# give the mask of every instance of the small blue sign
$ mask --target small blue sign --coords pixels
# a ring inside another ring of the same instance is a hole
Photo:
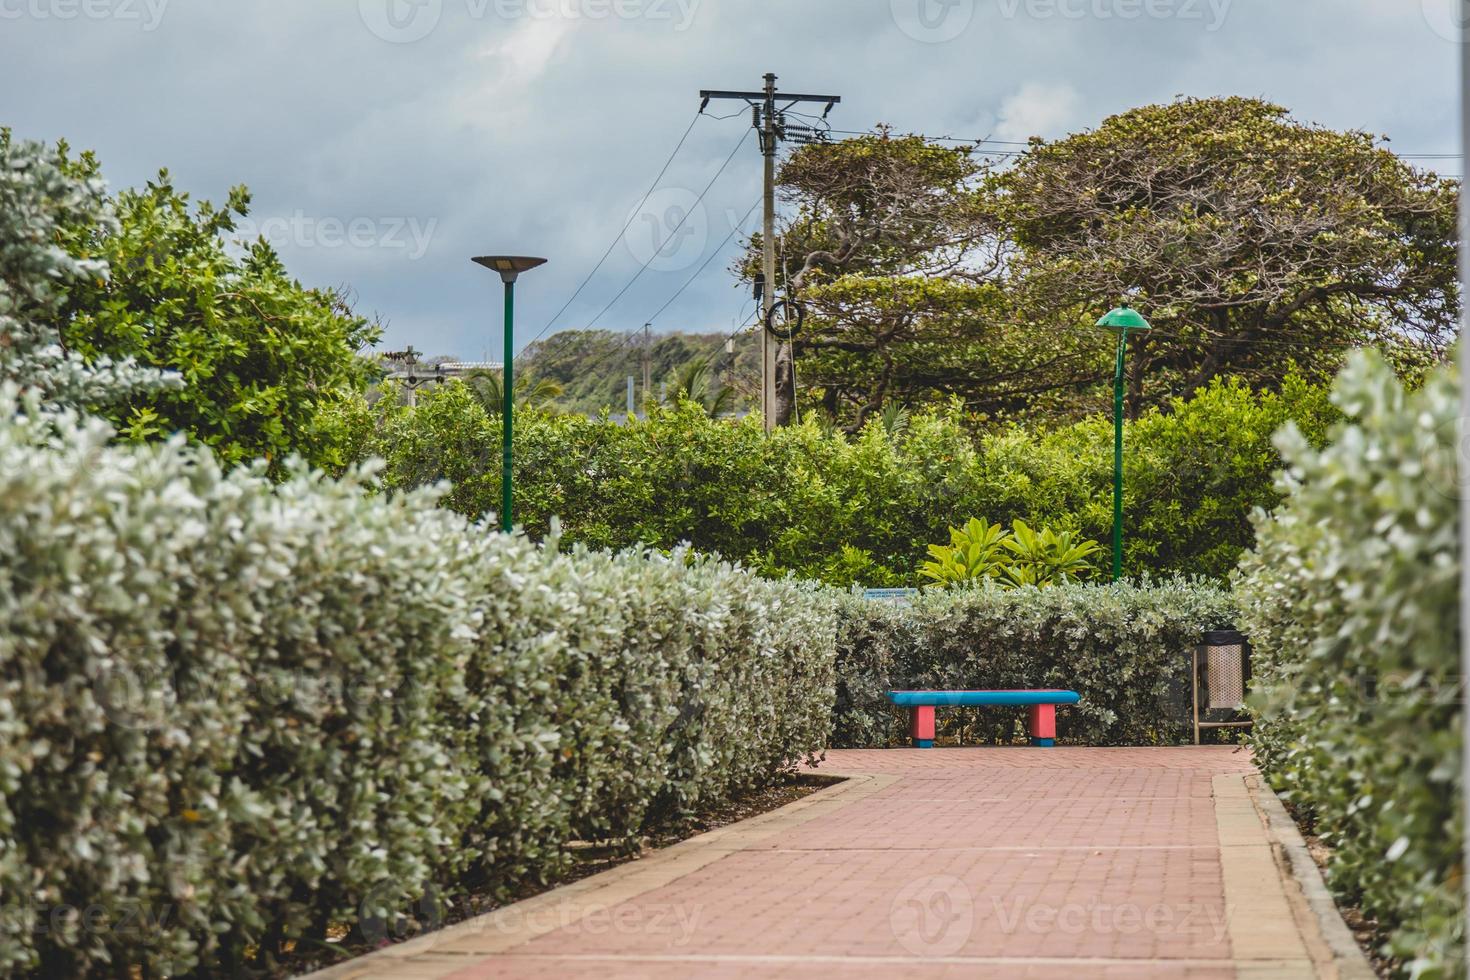
[[[867,589],[863,590],[864,599],[879,601],[902,602],[908,601],[919,594],[919,590],[911,588],[881,588],[877,589]]]

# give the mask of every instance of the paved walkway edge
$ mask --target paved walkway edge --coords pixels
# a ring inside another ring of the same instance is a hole
[[[1273,790],[1260,777],[1252,776],[1247,779],[1247,785],[1278,853],[1278,863],[1284,877],[1291,877],[1300,892],[1300,898],[1310,912],[1320,936],[1330,953],[1332,971],[1340,980],[1377,980],[1377,975],[1343,918],[1297,826]]]
[[[596,913],[604,914],[619,903],[665,885],[726,856],[867,797],[892,784],[899,777],[886,774],[833,774],[841,778],[827,787],[775,810],[684,840],[639,859],[414,939],[311,973],[304,980],[359,980],[371,977],[432,978],[445,976],[489,955],[502,952]]]

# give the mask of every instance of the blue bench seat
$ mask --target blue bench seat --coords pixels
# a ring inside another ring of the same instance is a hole
[[[1056,745],[1055,711],[1057,705],[1072,705],[1081,701],[1078,692],[1059,690],[910,690],[886,692],[891,703],[911,709],[910,735],[915,748],[932,748],[935,736],[935,708],[952,706],[1025,706],[1029,708],[1028,729],[1031,746],[1050,747]]]

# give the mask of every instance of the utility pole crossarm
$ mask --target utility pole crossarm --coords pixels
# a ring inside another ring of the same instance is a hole
[[[699,97],[706,102],[716,99],[729,99],[755,101],[763,101],[765,97],[764,92],[752,92],[717,90],[700,90]]]
[[[755,103],[764,102],[767,94],[762,91],[701,90],[699,95],[702,100],[729,99],[746,101]],[[792,105],[809,102],[835,105],[841,102],[841,96],[779,93],[775,100]]]

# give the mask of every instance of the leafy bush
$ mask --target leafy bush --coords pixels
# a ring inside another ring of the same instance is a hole
[[[1203,631],[1231,624],[1234,610],[1228,593],[1210,584],[1178,580],[1146,586],[1063,584],[1048,588],[1001,589],[992,584],[973,589],[927,592],[906,605],[870,601],[857,596],[843,598],[839,624],[834,746],[875,747],[903,744],[905,713],[889,704],[884,693],[894,689],[958,689],[1059,688],[1079,691],[1081,703],[1058,714],[1063,739],[1089,745],[1174,743],[1189,736],[1188,674],[1191,654]],[[1021,710],[989,709],[979,712],[956,708],[938,713],[942,731],[962,732],[966,741],[1010,742],[1022,717]]]
[[[1333,888],[1391,930],[1388,952],[1407,961],[1406,971],[1421,976],[1458,976],[1463,974],[1462,900],[1461,743],[1458,496],[1466,484],[1456,468],[1458,394],[1452,377],[1442,372],[1417,393],[1405,394],[1381,359],[1360,355],[1351,360],[1332,397],[1348,418],[1327,448],[1317,451],[1293,428],[1278,439],[1289,466],[1281,482],[1287,498],[1272,517],[1259,516],[1258,549],[1242,562],[1236,590],[1255,651],[1253,709],[1259,718],[1253,737],[1257,760],[1277,788],[1333,848],[1328,878]]]
[[[1291,420],[1318,446],[1335,412],[1322,389],[1290,376],[1280,392],[1254,392],[1241,381],[1215,382],[1185,398],[1175,398],[1168,411],[1151,410],[1125,424],[1125,574],[1190,574],[1224,580],[1255,539],[1250,516],[1254,508],[1272,509],[1281,498],[1273,476],[1282,463],[1272,436]],[[1000,517],[1014,511],[1033,524],[1074,527],[1084,538],[1107,542],[1112,534],[1113,423],[1102,415],[1040,435],[1016,427],[983,443],[985,465],[993,474],[990,482],[1006,491],[1000,507],[984,512]]]
[[[174,389],[129,399],[107,412],[125,436],[137,440],[162,438],[182,430],[207,445],[229,466],[265,457],[278,475],[292,454],[320,467],[343,465],[342,434],[322,422],[333,405],[366,387],[374,371],[358,352],[379,338],[378,327],[353,313],[346,298],[336,291],[308,289],[293,279],[266,240],[245,241],[239,257],[226,244],[250,209],[246,188],[232,188],[224,207],[191,203],[164,171],[144,188],[121,191],[108,202],[115,220],[105,226],[82,223],[69,229],[72,251],[110,267],[109,277],[81,282],[70,293],[62,327],[67,345],[87,358],[126,357],[180,374],[186,383]],[[66,163],[87,179],[97,179],[97,162],[88,157]]]
[[[366,387],[373,370],[357,352],[378,337],[377,327],[352,313],[345,298],[335,291],[307,289],[292,279],[266,241],[244,242],[245,254],[237,258],[225,242],[248,211],[249,195],[243,188],[233,189],[224,208],[192,203],[162,174],[145,188],[108,195],[95,157],[13,140],[0,129],[0,377],[43,392],[54,402],[102,411],[132,440],[159,439],[184,430],[231,466],[261,457],[271,460],[272,474],[284,474],[287,457],[298,454],[317,466],[343,467],[351,433],[337,424],[341,406]]]
[[[794,574],[840,586],[917,584],[928,545],[958,520],[978,513],[1008,526],[1017,520],[1098,541],[1111,538],[1112,425],[1101,418],[1049,432],[1010,428],[975,436],[956,414],[919,412],[891,428],[876,419],[854,437],[822,429],[812,422],[764,435],[758,419],[718,420],[687,403],[629,425],[531,412],[518,416],[516,443],[517,519],[533,537],[545,536],[554,516],[564,521],[566,539],[600,547],[674,547],[681,541],[746,562],[766,574]],[[1253,541],[1249,510],[1280,500],[1271,475],[1280,462],[1270,435],[1288,419],[1299,419],[1305,431],[1319,433],[1332,410],[1312,387],[1294,381],[1281,394],[1253,393],[1240,385],[1219,384],[1128,424],[1126,571],[1224,576]],[[351,413],[360,454],[386,458],[385,485],[399,490],[450,480],[449,507],[475,518],[499,507],[500,431],[467,389],[452,382],[408,407],[384,398],[376,415],[364,409]]]
[[[240,974],[247,959],[269,960],[284,939],[321,940],[330,922],[351,923],[367,939],[403,914],[432,919],[439,901],[470,885],[494,895],[562,869],[569,839],[627,840],[644,828],[769,783],[778,771],[827,744],[833,694],[833,601],[809,585],[763,580],[722,562],[685,555],[558,553],[436,509],[433,494],[369,495],[357,474],[338,482],[298,469],[275,487],[258,464],[226,473],[207,450],[183,444],[115,445],[104,422],[40,413],[34,397],[18,417],[13,388],[0,401],[0,675],[0,972],[50,976]]]

